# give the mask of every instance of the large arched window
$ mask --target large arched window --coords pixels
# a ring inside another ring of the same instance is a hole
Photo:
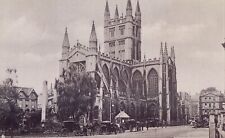
[[[113,70],[113,90],[116,90],[117,85],[119,77],[119,72],[118,68],[115,67]]]
[[[124,80],[123,82],[120,78],[118,85],[119,85],[119,92],[120,96],[126,96],[126,86],[124,82]]]
[[[158,75],[155,69],[151,69],[147,77],[148,81],[148,98],[153,98],[157,96],[158,96]]]
[[[132,92],[131,96],[134,97],[138,95],[140,96],[143,95],[143,85],[142,87],[143,81],[142,76],[140,71],[135,71],[133,75],[132,83],[133,87],[133,94]]]
[[[119,71],[117,67],[115,67],[113,71],[114,76],[118,79],[119,77]]]

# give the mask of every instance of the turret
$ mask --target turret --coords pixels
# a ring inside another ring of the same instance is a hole
[[[138,0],[137,3],[135,14],[135,20],[139,22],[141,21],[141,14],[139,2]]]
[[[89,54],[86,55],[86,71],[90,73],[92,77],[94,77],[95,71],[96,70],[97,58],[98,53],[97,48],[97,36],[96,34],[94,20],[93,22],[91,32],[89,40]]]
[[[64,38],[62,46],[62,58],[66,58],[67,57],[69,52],[70,46],[68,35],[67,28],[65,30]]]
[[[126,14],[126,18],[128,19],[132,19],[132,5],[130,0],[127,1]]]
[[[117,20],[118,20],[119,16],[118,10],[118,6],[116,4],[115,14],[114,19]]]
[[[97,52],[97,35],[96,34],[94,21],[93,20],[92,28],[89,40],[89,51],[92,52]]]
[[[163,49],[163,43],[161,41],[160,54],[160,63],[164,62],[163,61],[163,54],[164,56]]]
[[[168,58],[167,43],[165,41],[164,54],[164,60],[165,58],[164,62],[167,62]]]
[[[110,13],[108,3],[108,1],[106,1],[105,11],[104,16],[104,21],[105,25],[107,25],[109,20],[110,20]]]
[[[175,63],[175,54],[174,47],[175,46],[171,47],[171,55],[170,56],[173,62]]]

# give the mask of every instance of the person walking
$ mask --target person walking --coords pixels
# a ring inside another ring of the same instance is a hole
[[[148,129],[149,125],[147,120],[146,123],[146,127],[148,131]]]

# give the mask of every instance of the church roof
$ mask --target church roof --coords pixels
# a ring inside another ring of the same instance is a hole
[[[33,93],[37,96],[38,96],[34,89],[33,88],[21,87],[15,87],[17,92],[20,93],[18,92],[23,92],[28,98],[30,94]]]

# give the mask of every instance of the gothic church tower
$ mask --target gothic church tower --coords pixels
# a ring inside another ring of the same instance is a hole
[[[111,57],[116,58],[123,60],[134,60],[141,61],[141,14],[139,2],[137,2],[136,10],[135,12],[135,16],[132,15],[132,5],[130,0],[127,1],[126,14],[124,18],[123,15],[119,16],[118,7],[116,6],[114,18],[110,19],[110,12],[108,2],[107,0],[105,9],[104,18],[104,43],[105,51],[103,51],[111,56]]]

